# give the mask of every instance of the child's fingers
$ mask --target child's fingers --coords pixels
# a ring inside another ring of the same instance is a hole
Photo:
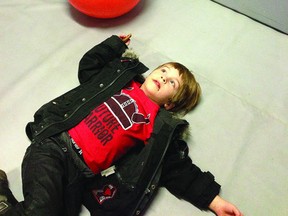
[[[132,35],[133,34],[130,34],[126,35],[119,35],[119,38],[125,43],[127,43],[130,39]]]

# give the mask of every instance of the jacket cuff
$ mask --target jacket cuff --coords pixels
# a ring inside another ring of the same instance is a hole
[[[202,172],[202,177],[197,180],[201,181],[201,185],[198,181],[198,185],[197,188],[193,187],[188,189],[185,194],[186,200],[190,202],[198,208],[202,210],[208,210],[209,205],[215,197],[219,194],[221,186],[214,180],[214,176],[209,172],[204,172],[203,174]]]
[[[109,45],[112,50],[115,50],[113,51],[118,54],[116,55],[119,57],[121,57],[121,56],[125,51],[128,47],[127,46],[118,36],[114,35],[112,35],[112,36],[103,41],[102,44],[106,44]]]
[[[202,210],[203,209],[207,210],[208,208],[208,207],[215,197],[220,193],[220,189],[221,187],[218,183],[214,181],[214,182],[209,185],[210,186],[206,188],[208,189],[204,191],[200,199],[199,206]]]

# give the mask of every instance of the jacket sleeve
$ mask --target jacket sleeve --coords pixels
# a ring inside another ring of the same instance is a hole
[[[89,80],[92,76],[96,74],[108,63],[114,59],[117,58],[121,57],[122,54],[127,48],[126,44],[117,36],[113,35],[94,47],[84,54],[84,55],[81,59],[79,64],[78,77],[80,83],[83,83]]]
[[[204,210],[208,209],[209,205],[215,197],[215,196],[219,194],[220,189],[220,185],[214,180],[214,176],[209,172],[204,172],[200,170],[200,168],[193,164],[191,159],[188,155],[188,148],[186,143],[182,140],[178,140],[171,143],[168,150],[164,160],[162,173],[160,182],[161,186],[165,187],[173,194],[177,197],[185,200],[191,203],[200,209]]]

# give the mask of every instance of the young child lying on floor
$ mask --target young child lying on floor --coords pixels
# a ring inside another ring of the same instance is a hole
[[[34,121],[27,124],[26,131],[32,143],[27,149],[22,165],[22,176],[24,201],[18,202],[14,197],[8,186],[8,181],[4,171],[0,172],[1,215],[33,215],[37,216],[78,215],[82,204],[88,208],[92,215],[140,215],[145,210],[152,199],[157,186],[163,186],[176,196],[190,202],[201,209],[210,209],[218,215],[242,215],[236,207],[219,196],[220,185],[216,183],[212,174],[208,172],[202,172],[191,160],[188,155],[188,147],[181,137],[188,124],[186,121],[173,117],[172,113],[185,114],[193,109],[199,101],[201,90],[193,75],[186,67],[179,63],[173,62],[166,63],[153,70],[147,78],[143,79],[142,74],[149,69],[134,55],[126,51],[131,35],[120,37],[114,35],[94,47],[85,54],[79,64],[79,86],[42,106],[34,115]]]

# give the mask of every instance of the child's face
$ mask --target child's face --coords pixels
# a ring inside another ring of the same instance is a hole
[[[173,108],[175,106],[170,101],[176,93],[182,84],[182,80],[178,70],[173,67],[169,65],[165,65],[160,68],[156,69],[151,73],[149,75],[145,80],[141,87],[141,88],[148,97],[153,101],[159,105],[162,106],[168,110]]]

